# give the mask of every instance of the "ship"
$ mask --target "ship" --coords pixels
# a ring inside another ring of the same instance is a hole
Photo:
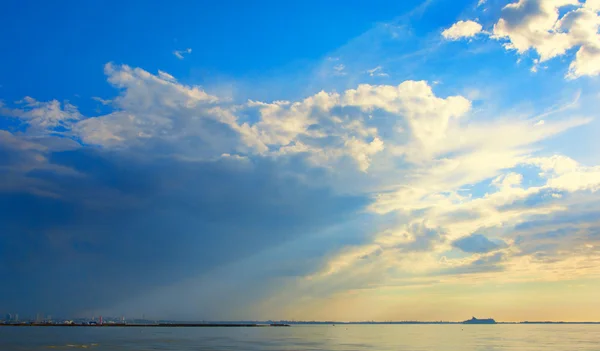
[[[464,324],[496,324],[496,322],[495,320],[491,318],[483,319],[478,319],[474,317],[472,317],[472,319],[461,322]]]

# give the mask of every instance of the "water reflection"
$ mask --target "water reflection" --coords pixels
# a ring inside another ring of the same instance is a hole
[[[350,350],[357,351],[386,350],[445,350],[476,351],[520,350],[527,351],[575,349],[597,351],[600,344],[600,325],[474,325],[470,326],[456,325],[360,325],[314,326],[295,326],[288,328],[91,328],[0,327],[0,350],[22,351],[87,349],[96,351],[147,350],[181,351],[188,350]]]

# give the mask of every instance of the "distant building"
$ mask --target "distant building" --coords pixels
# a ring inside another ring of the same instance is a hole
[[[13,317],[12,316],[10,313],[7,313],[5,317],[5,321],[11,321]]]

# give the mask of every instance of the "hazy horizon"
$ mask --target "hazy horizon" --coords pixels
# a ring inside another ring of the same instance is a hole
[[[2,54],[0,73],[0,314],[94,316],[139,316],[175,320],[384,320],[461,321],[475,316],[502,321],[600,321],[600,145],[600,12],[599,0],[385,0],[378,2],[318,2],[236,1],[104,2],[7,0],[0,15]]]

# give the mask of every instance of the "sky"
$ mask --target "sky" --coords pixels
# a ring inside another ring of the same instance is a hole
[[[31,316],[117,316],[188,320],[465,320],[474,316],[505,321],[540,320],[600,321],[600,192],[600,0],[490,0],[241,2],[237,1],[101,2],[8,0],[0,13],[0,263],[0,312]]]

